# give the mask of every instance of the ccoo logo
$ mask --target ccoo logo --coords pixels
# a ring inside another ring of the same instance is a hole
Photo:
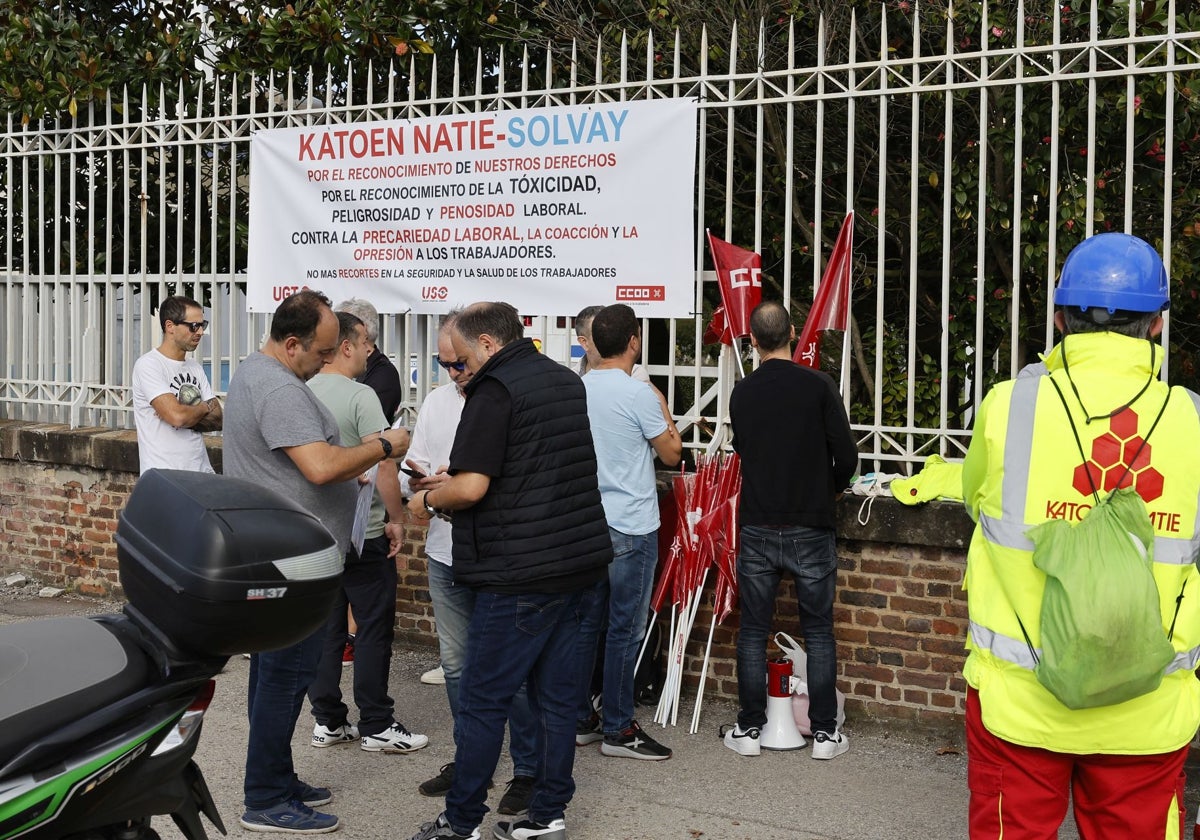
[[[618,301],[638,301],[642,302],[661,301],[665,300],[665,286],[659,286],[655,285],[645,286],[619,285],[615,291],[615,296]]]
[[[1109,419],[1109,431],[1094,439],[1087,463],[1078,465],[1074,471],[1072,485],[1082,495],[1091,496],[1093,488],[1101,492],[1108,492],[1121,487],[1133,486],[1146,503],[1158,498],[1163,494],[1163,476],[1151,464],[1151,447],[1145,439],[1137,433],[1138,417],[1131,407]]]

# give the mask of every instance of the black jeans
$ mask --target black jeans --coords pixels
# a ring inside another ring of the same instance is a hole
[[[349,709],[343,700],[340,686],[342,674],[342,655],[347,632],[347,603],[351,608],[358,627],[355,638],[353,676],[354,701],[359,711],[359,736],[374,735],[388,728],[394,721],[394,702],[387,691],[393,643],[396,607],[397,573],[394,559],[387,557],[389,543],[386,535],[364,540],[362,555],[357,557],[353,549],[347,554],[342,590],[333,607],[322,657],[308,694],[315,719],[326,727],[335,728],[348,722]]]

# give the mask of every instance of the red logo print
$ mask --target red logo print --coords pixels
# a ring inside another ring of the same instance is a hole
[[[1146,503],[1158,498],[1163,494],[1163,475],[1151,466],[1151,447],[1137,432],[1138,416],[1130,407],[1110,419],[1110,430],[1093,441],[1091,454],[1087,462],[1074,468],[1073,487],[1083,495],[1090,496],[1094,487],[1102,493],[1121,487],[1133,486]]]

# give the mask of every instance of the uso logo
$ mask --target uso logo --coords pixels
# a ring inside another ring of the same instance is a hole
[[[665,297],[665,286],[616,286],[615,300],[626,302],[640,302],[663,301]]]
[[[442,301],[448,299],[448,287],[444,286],[423,286],[421,289],[421,299],[424,301]]]

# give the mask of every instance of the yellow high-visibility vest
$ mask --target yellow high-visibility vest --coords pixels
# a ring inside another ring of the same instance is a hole
[[[1168,397],[1168,387],[1158,379],[1162,349],[1155,343],[1108,333],[1069,335],[1045,358],[1045,375],[1030,374],[996,386],[982,403],[964,465],[964,500],[977,525],[969,548],[965,582],[970,617],[964,677],[979,692],[984,726],[993,734],[1012,743],[1070,753],[1153,754],[1176,750],[1191,740],[1200,724],[1200,683],[1194,674],[1200,655],[1200,576],[1195,565],[1200,547],[1200,396],[1176,386],[1149,439],[1145,438]],[[1155,532],[1152,567],[1164,630],[1169,630],[1176,655],[1157,690],[1118,705],[1070,711],[1037,681],[1033,669],[1040,654],[1040,611],[1045,575],[1033,566],[1029,527],[1055,517],[1077,522],[1094,504],[1089,474],[1103,496],[1118,483],[1133,484],[1146,503]],[[1078,445],[1064,407],[1049,377],[1060,387],[1079,435]],[[1098,418],[1130,401],[1129,410]]]

